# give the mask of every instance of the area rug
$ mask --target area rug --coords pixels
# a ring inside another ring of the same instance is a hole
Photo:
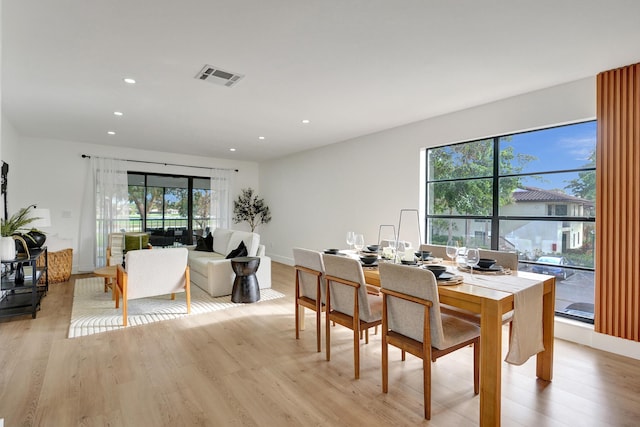
[[[74,296],[68,338],[75,338],[124,328],[123,323],[122,308],[116,309],[111,292],[104,292],[104,279],[98,277],[90,278],[76,279],[75,284]],[[176,299],[172,301],[168,295],[133,300],[128,303],[128,327],[147,324],[164,320],[180,318],[187,315],[186,311],[185,292],[176,294]],[[191,312],[189,316],[237,307],[241,307],[245,305],[231,302],[231,296],[212,297],[197,286],[191,285]],[[261,298],[259,302],[281,298],[285,295],[272,289],[260,289]]]

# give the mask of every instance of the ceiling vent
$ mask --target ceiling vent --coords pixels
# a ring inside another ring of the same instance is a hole
[[[229,87],[233,86],[240,80],[245,76],[243,75],[226,71],[214,66],[210,65],[205,65],[195,77],[197,79],[212,83],[218,85]]]

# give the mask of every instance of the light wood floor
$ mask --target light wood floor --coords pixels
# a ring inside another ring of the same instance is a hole
[[[273,287],[286,294],[286,298],[221,311],[75,339],[66,338],[71,309],[74,277],[70,283],[52,285],[35,320],[28,316],[0,321],[0,418],[5,418],[5,426],[172,426],[195,425],[218,426],[322,426],[362,426],[413,425],[423,423],[421,361],[408,355],[406,362],[401,362],[398,349],[390,352],[390,393],[381,393],[380,338],[372,335],[369,345],[362,345],[361,380],[353,380],[351,332],[337,325],[332,331],[332,360],[327,363],[323,353],[316,353],[312,314],[308,312],[307,327],[300,340],[294,340],[293,271],[289,266],[273,263]],[[640,422],[640,362],[557,340],[553,383],[536,381],[534,360],[519,367],[503,364],[502,424],[508,426],[637,426]],[[480,399],[473,395],[471,349],[464,349],[440,359],[433,365],[433,426],[477,426]]]

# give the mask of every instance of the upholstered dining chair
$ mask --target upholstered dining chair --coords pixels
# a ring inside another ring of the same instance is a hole
[[[516,252],[509,252],[481,249],[479,251],[481,258],[488,258],[496,260],[496,264],[516,272],[518,268],[518,256]],[[464,317],[467,320],[479,325],[480,323],[480,315],[460,308],[442,304],[441,309],[442,313],[453,314]],[[513,318],[513,311],[509,311],[503,315],[502,321],[503,325],[510,324]],[[511,327],[509,327],[509,336],[511,336]]]
[[[365,331],[365,343],[369,341],[368,329],[381,324],[382,320],[382,296],[369,294],[367,288],[361,264],[357,259],[335,255],[322,254],[325,268],[326,292],[326,359],[330,361],[331,351],[330,337],[331,331],[330,322],[332,321],[353,330],[354,354],[354,369],[355,379],[359,379],[360,371],[360,358],[359,354],[360,338],[360,331]]]
[[[149,249],[128,251],[125,256],[126,270],[122,265],[118,265],[116,279],[115,296],[116,308],[119,308],[120,296],[122,296],[123,310],[123,325],[127,326],[127,317],[128,301],[131,300],[153,296],[171,294],[171,300],[175,300],[175,293],[186,292],[186,311],[188,315],[191,309],[190,276],[189,268],[187,264],[188,252],[187,248],[179,248]]]
[[[440,258],[444,260],[448,260],[448,258],[446,254],[446,246],[429,244],[421,244],[420,247],[420,251],[429,251],[431,252],[433,257]]]
[[[316,330],[317,352],[321,352],[321,312],[324,306],[325,283],[324,278],[324,265],[321,252],[300,248],[293,248],[293,254],[295,266],[295,309],[296,339],[299,339],[300,323],[300,312],[302,307],[315,311],[316,315]]]
[[[514,271],[518,271],[518,254],[515,252],[497,251],[495,250],[479,249],[480,258],[487,258],[496,260],[496,264]]]
[[[382,336],[382,388],[384,393],[388,393],[388,345],[392,345],[402,350],[402,360],[405,360],[405,353],[408,352],[423,360],[424,414],[426,419],[431,419],[431,361],[466,346],[473,345],[474,356],[474,395],[479,393],[480,328],[474,324],[452,315],[441,314],[436,279],[431,271],[395,264],[385,263],[380,265],[381,291],[383,295]]]

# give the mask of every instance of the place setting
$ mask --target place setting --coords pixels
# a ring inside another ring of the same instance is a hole
[[[485,258],[479,258],[472,254],[471,258],[468,253],[465,264],[458,264],[457,268],[459,271],[472,274],[499,275],[506,275],[511,274],[511,269],[498,265],[495,259]],[[469,250],[470,252],[474,250]]]

